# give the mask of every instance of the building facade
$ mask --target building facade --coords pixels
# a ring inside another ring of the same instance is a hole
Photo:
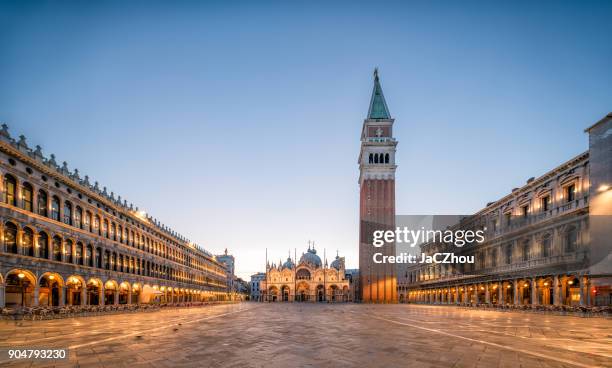
[[[474,256],[475,264],[415,264],[400,272],[398,291],[400,301],[445,304],[542,305],[571,306],[612,305],[610,289],[612,282],[611,240],[612,234],[612,143],[612,113],[589,129],[589,150],[566,162],[538,178],[530,178],[522,188],[516,188],[508,195],[488,205],[477,213],[462,220],[455,228],[465,230],[472,229],[485,231],[485,242],[476,245],[460,248],[447,244],[430,242],[421,246],[421,252],[430,255],[441,252],[453,252],[457,255]]]
[[[283,263],[268,265],[264,279],[259,282],[263,300],[271,302],[347,302],[351,301],[350,296],[349,282],[345,276],[345,259],[337,255],[330,265],[322,262],[314,247],[309,247],[307,252],[303,253],[297,265],[290,257]]]
[[[266,277],[266,273],[260,272],[255,274],[251,275],[250,286],[250,300],[253,301],[263,301],[263,293],[261,293],[261,288],[260,290],[261,282],[263,279],[264,281]]]
[[[226,272],[227,288],[227,292],[230,293],[234,292],[235,286],[234,288],[235,280],[235,258],[233,255],[229,254],[227,249],[225,249],[224,254],[216,256],[216,260],[223,264]]]
[[[377,69],[374,73],[374,85],[367,117],[364,121],[361,136],[361,148],[358,162],[360,170],[359,182],[360,192],[360,220],[359,251],[360,289],[358,293],[359,301],[370,303],[392,303],[397,302],[395,265],[387,263],[374,263],[372,259],[375,252],[388,256],[395,256],[395,243],[389,243],[380,248],[373,247],[372,237],[373,231],[395,229],[395,172],[397,167],[395,163],[395,155],[397,142],[393,136],[393,125],[394,121],[389,112],[381,87]]]
[[[45,158],[39,145],[34,150],[28,146],[23,135],[17,141],[10,136],[7,125],[3,125],[0,134],[0,168],[2,200],[0,204],[0,307],[122,304],[217,300],[226,298],[227,277],[225,268],[214,256],[144,213],[95,183],[91,184],[87,176],[81,177],[78,170],[70,171],[66,162],[57,165],[54,155]]]

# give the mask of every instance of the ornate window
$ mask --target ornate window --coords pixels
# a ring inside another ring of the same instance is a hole
[[[51,217],[53,220],[60,221],[60,201],[58,197],[53,195],[52,199],[51,208]]]
[[[577,240],[578,234],[577,229],[573,226],[572,226],[568,228],[568,229],[565,233],[565,252],[568,253],[574,252],[577,248]]]
[[[48,216],[48,200],[47,193],[43,190],[39,190],[38,194],[37,205],[37,211],[39,215],[46,217]]]
[[[96,267],[98,268],[102,268],[102,249],[98,247],[95,252],[96,260]]]
[[[522,244],[522,249],[521,247],[522,253],[522,260],[524,261],[528,261],[530,257],[530,252],[529,245],[530,245],[528,240],[525,240]]]
[[[38,236],[38,244],[39,258],[48,259],[49,257],[49,242],[47,234],[44,232],[40,232]]]
[[[566,202],[572,202],[573,200],[574,202],[576,189],[575,184],[569,184],[565,189]]]
[[[104,267],[106,270],[110,270],[111,269],[110,260],[110,251],[106,250],[104,253]]]
[[[71,263],[75,262],[74,261],[73,256],[73,244],[72,240],[66,240],[65,246],[66,258],[66,262]]]
[[[83,212],[81,208],[82,207],[77,206],[75,210],[74,221],[74,226],[80,229],[84,228],[83,227],[82,218],[83,220]]]
[[[551,242],[551,235],[547,234],[543,236],[541,243],[542,257],[547,258],[545,257],[549,257],[552,255]]]
[[[3,189],[4,189],[3,194],[3,201],[8,204],[15,206],[17,205],[16,200],[16,179],[11,175],[7,174],[4,176]]]
[[[23,232],[22,239],[22,254],[24,255],[33,257],[34,255],[34,233],[31,229],[26,227]]]
[[[72,205],[70,202],[66,201],[65,200],[63,216],[63,221],[65,224],[72,225]]]
[[[310,272],[306,269],[301,269],[296,272],[296,278],[299,280],[309,280],[311,277]]]
[[[81,242],[77,242],[75,252],[75,258],[76,264],[81,265],[83,265],[84,264],[83,259],[83,245]]]
[[[389,158],[390,158],[388,153],[385,154],[385,159],[384,161],[386,161],[383,163],[388,164],[389,162]]]
[[[93,248],[91,244],[88,244],[86,248],[86,260],[87,264],[89,267],[93,267],[94,266],[93,253]]]
[[[27,211],[32,212],[33,210],[33,190],[32,186],[28,183],[24,183],[22,187],[22,208]]]
[[[85,215],[84,222],[84,228],[90,232],[93,232],[92,225],[92,215],[88,210]]]
[[[53,260],[62,262],[62,239],[58,236],[54,236],[53,239]]]
[[[505,252],[506,264],[511,264],[513,256],[512,258],[513,249],[512,244],[508,244],[505,249]]]
[[[93,228],[93,232],[99,234],[97,235],[101,235],[100,221],[100,217],[97,215],[95,215],[94,220]]]
[[[108,238],[108,232],[109,224],[107,219],[104,219],[103,223],[102,224],[103,228],[102,229],[102,236]]]
[[[17,229],[16,225],[10,222],[6,222],[4,230],[4,239],[7,252],[17,254],[18,252],[16,238],[17,240]]]

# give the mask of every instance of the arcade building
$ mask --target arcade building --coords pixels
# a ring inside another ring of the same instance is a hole
[[[589,149],[537,178],[530,178],[524,186],[514,189],[506,196],[488,204],[476,214],[464,218],[454,228],[465,230],[484,230],[486,235],[484,243],[460,248],[447,244],[431,242],[421,245],[421,252],[429,255],[440,252],[453,252],[457,255],[474,255],[475,264],[418,264],[401,267],[398,272],[398,293],[400,302],[436,304],[525,306],[544,308],[612,306],[612,114],[609,114],[585,131],[589,134]]]
[[[39,145],[31,149],[22,135],[17,141],[10,136],[7,125],[3,125],[0,131],[0,236],[0,308],[15,308],[36,306],[103,305],[145,303],[163,303],[222,300],[227,297],[227,275],[224,266],[211,254],[128,203],[95,183],[91,184],[87,176],[82,177],[77,169],[70,171],[66,162],[59,166],[53,154],[45,158]]]

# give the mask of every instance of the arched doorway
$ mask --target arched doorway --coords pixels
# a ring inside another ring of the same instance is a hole
[[[131,288],[132,298],[131,297],[131,302],[132,304],[136,304],[140,303],[141,298],[141,294],[143,289],[140,284],[136,283],[134,283]]]
[[[565,300],[567,305],[576,306],[580,304],[580,282],[577,277],[571,276],[566,279],[565,296]]]
[[[127,304],[129,303],[130,285],[128,282],[122,282],[119,287],[118,304]]]
[[[309,286],[307,282],[303,281],[302,281],[297,284],[296,299],[297,301],[301,302],[305,302],[309,300]]]
[[[100,295],[101,281],[100,281],[96,279],[90,279],[86,286],[87,288],[87,304],[90,305],[100,305]]]
[[[61,287],[63,283],[60,276],[58,274],[48,273],[43,275],[40,279],[39,284],[39,305],[46,306],[60,306],[61,291]]]
[[[6,277],[5,294],[5,303],[6,307],[11,307],[15,308],[33,306],[33,301],[34,287],[36,284],[36,279],[33,274],[28,271],[22,270],[13,270],[8,273]]]
[[[84,282],[82,278],[75,276],[69,276],[66,282],[66,305],[79,305],[83,304],[82,297],[82,293]]]
[[[289,301],[290,295],[290,288],[286,285],[282,287],[282,301],[287,302]]]
[[[279,291],[277,287],[273,286],[269,288],[269,301],[274,302],[278,301],[279,299]]]
[[[323,285],[318,285],[316,290],[317,300],[318,302],[322,302],[325,301],[325,293]]]
[[[334,302],[338,301],[338,297],[339,297],[338,293],[338,289],[337,285],[331,285],[330,288],[330,293],[331,301]]]
[[[115,280],[109,280],[105,283],[104,290],[104,304],[107,305],[114,305],[117,299],[118,286]]]

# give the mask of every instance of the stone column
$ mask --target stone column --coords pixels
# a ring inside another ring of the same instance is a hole
[[[6,242],[2,241],[0,243],[0,251],[7,253],[6,247],[4,243]],[[2,222],[0,220],[0,234],[4,234],[4,226]],[[1,186],[2,182],[0,179],[0,184]],[[37,236],[34,237],[37,238]]]
[[[131,287],[128,289],[127,304],[130,305],[132,304],[133,291]]]
[[[587,306],[591,306],[592,305],[590,287],[590,280],[585,275],[585,286],[586,300],[586,304]]]
[[[452,301],[451,294],[452,296],[451,291],[451,287],[449,286],[447,290],[447,300],[446,304],[451,304]]]
[[[491,305],[490,290],[489,291],[490,285],[490,283],[486,283],[485,286],[485,302],[487,305]]]
[[[518,279],[517,281],[516,279],[512,281],[513,285],[513,304],[516,305],[514,306],[519,305],[519,299],[518,290],[519,292],[518,283]]]
[[[538,295],[538,290],[536,277],[531,280],[532,287],[531,292],[531,304],[533,305],[537,305],[539,304]]]
[[[503,286],[503,282],[499,282],[498,289],[498,303],[499,305],[503,305],[505,304],[504,297]]]
[[[580,302],[580,306],[585,306],[586,302],[585,289],[585,277],[581,276],[579,278],[579,282]]]
[[[100,285],[99,298],[99,304],[100,306],[104,306],[105,304],[105,289],[103,285]]]
[[[39,287],[37,284],[34,288],[34,295],[33,306],[38,306],[39,304]]]
[[[466,284],[464,287],[464,296],[463,303],[467,305],[468,303],[469,305],[468,296],[468,287]]]
[[[455,286],[455,304],[458,305],[460,304],[459,295],[459,286]]]
[[[560,292],[560,288],[561,286],[559,282],[559,276],[555,274],[553,281],[553,293],[554,305],[557,306],[561,305]]]
[[[118,305],[119,303],[119,291],[118,289],[114,291],[114,305]]]
[[[0,308],[4,308],[5,306],[5,287],[4,285],[0,285]]]
[[[65,306],[66,292],[66,286],[61,286],[59,289],[59,306]]]
[[[83,285],[82,289],[81,290],[81,304],[82,306],[87,304],[87,292],[86,285]]]
[[[17,254],[23,255],[22,241],[23,235],[23,231],[22,229],[18,227],[18,228],[16,236]]]

